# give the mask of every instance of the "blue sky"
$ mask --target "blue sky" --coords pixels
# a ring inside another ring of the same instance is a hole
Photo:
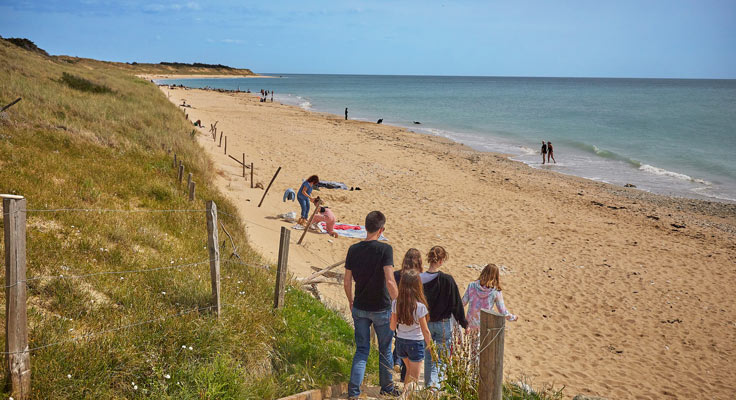
[[[262,0],[258,2],[213,0],[149,1],[125,0],[0,0],[0,34],[4,37],[28,37],[50,53],[117,61],[159,62],[166,61],[220,63],[261,72],[450,75],[717,78],[736,78],[736,1],[686,0],[551,1],[494,0],[398,1],[373,0],[313,1]]]

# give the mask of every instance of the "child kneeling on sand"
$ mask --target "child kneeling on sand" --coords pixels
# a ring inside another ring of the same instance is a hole
[[[390,322],[390,328],[396,332],[396,355],[402,359],[407,368],[405,383],[408,389],[410,384],[418,382],[420,366],[424,359],[425,351],[432,351],[432,341],[427,322],[428,311],[427,304],[423,291],[420,274],[413,270],[403,272],[399,286],[397,299],[392,302]]]
[[[467,313],[468,329],[474,331],[480,331],[480,313],[481,309],[492,309],[494,304],[500,314],[505,316],[508,321],[516,321],[517,317],[509,312],[505,307],[500,280],[500,272],[498,267],[494,264],[487,264],[480,274],[479,279],[470,283],[462,299],[463,305],[469,305]]]

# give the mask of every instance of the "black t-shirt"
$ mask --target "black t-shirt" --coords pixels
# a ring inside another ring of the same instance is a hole
[[[354,303],[355,308],[366,311],[381,311],[390,308],[391,300],[386,285],[383,266],[393,266],[393,248],[389,245],[375,240],[359,242],[350,246],[346,258],[345,268],[352,271],[352,275],[355,282]]]

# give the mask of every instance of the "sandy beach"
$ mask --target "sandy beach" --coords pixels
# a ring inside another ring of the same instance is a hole
[[[451,255],[443,270],[454,275],[462,291],[479,273],[470,264],[494,263],[505,266],[502,278],[507,308],[520,317],[518,322],[506,324],[505,373],[511,381],[526,376],[533,385],[565,386],[566,398],[581,393],[616,399],[709,398],[728,399],[736,392],[736,308],[732,300],[736,297],[736,205],[670,198],[555,173],[553,168],[538,170],[498,154],[478,152],[443,138],[419,134],[392,126],[345,120],[340,116],[310,112],[277,103],[260,103],[255,95],[197,90],[162,89],[176,105],[185,99],[190,120],[205,123],[196,139],[210,156],[220,189],[238,205],[252,244],[267,259],[276,261],[280,226],[294,226],[275,217],[279,214],[300,210],[297,202],[281,202],[286,188],[296,189],[311,174],[362,189],[353,191],[323,189],[318,193],[336,213],[339,222],[362,224],[366,213],[377,208],[387,214],[386,235],[394,249],[394,262],[399,265],[406,250],[416,246],[424,255],[432,245],[443,245]],[[342,259],[354,239],[309,233],[303,246],[295,245],[302,231],[292,230],[289,269],[297,277],[305,277],[320,268]],[[242,178],[242,169],[207,132],[214,121],[227,138],[228,154],[254,163],[255,181],[267,186],[278,166],[282,168],[261,208],[256,207],[264,192]],[[317,286],[326,303],[346,313],[348,305],[337,279]]]

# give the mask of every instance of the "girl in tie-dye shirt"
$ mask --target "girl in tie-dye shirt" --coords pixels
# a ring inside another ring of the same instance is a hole
[[[494,264],[488,264],[484,268],[480,275],[479,279],[470,283],[462,299],[464,305],[469,305],[467,313],[468,330],[478,330],[480,326],[480,309],[492,309],[494,304],[500,314],[505,316],[508,321],[516,321],[517,317],[506,310],[503,299],[499,268]]]

